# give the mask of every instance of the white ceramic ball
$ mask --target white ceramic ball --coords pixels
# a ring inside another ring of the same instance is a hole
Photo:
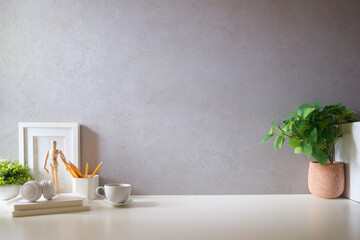
[[[56,191],[55,186],[52,181],[48,180],[43,180],[45,181],[41,181],[41,183],[40,183],[44,199],[50,200],[56,195]]]
[[[22,197],[27,200],[33,202],[37,200],[41,197],[42,193],[40,184],[38,182],[34,181],[30,181],[26,183],[21,187],[20,192]]]

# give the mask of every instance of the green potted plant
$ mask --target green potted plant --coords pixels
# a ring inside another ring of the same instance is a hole
[[[29,180],[34,180],[30,173],[30,169],[28,166],[24,166],[16,161],[5,159],[0,159],[0,200],[4,200],[12,198],[16,196],[19,192],[21,186]]]
[[[282,147],[286,139],[288,139],[287,146],[294,148],[294,153],[298,154],[303,153],[309,157],[313,157],[317,161],[311,161],[309,167],[308,183],[310,192],[319,197],[324,198],[336,198],[342,194],[344,190],[344,165],[340,162],[335,162],[335,145],[338,138],[342,136],[339,130],[339,125],[358,121],[355,117],[356,112],[348,109],[340,103],[333,105],[327,105],[320,107],[318,101],[311,105],[305,103],[291,113],[288,119],[277,123],[273,120],[270,131],[262,138],[261,145],[266,141],[275,135],[274,148],[276,150]]]

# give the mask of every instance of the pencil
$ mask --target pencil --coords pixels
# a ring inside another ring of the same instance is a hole
[[[83,178],[84,177],[78,168],[73,164],[69,161],[69,165],[70,164],[72,168],[80,178]]]
[[[63,161],[68,171],[69,171],[73,178],[77,178],[75,176],[72,172],[72,170],[65,161]]]
[[[70,172],[72,172],[72,174],[74,177],[75,178],[79,178],[79,177],[75,171],[71,166],[69,163],[68,165],[70,169]]]
[[[94,171],[90,177],[91,179],[99,169],[103,163],[104,162],[101,162]]]
[[[84,178],[87,178],[89,166],[87,162],[86,167],[85,174]]]
[[[72,176],[72,177],[76,178],[75,177],[70,168],[64,159],[61,158],[61,159],[63,162],[65,166]]]

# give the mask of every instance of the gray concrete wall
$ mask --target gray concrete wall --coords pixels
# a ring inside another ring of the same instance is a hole
[[[291,149],[285,148],[275,152],[270,141],[260,148],[260,140],[270,127],[272,115],[275,111],[280,118],[286,117],[292,109],[305,102],[311,103],[317,100],[322,104],[343,103],[350,108],[360,111],[360,1],[335,1],[315,0],[301,1],[261,1],[255,0],[233,1],[207,1],[203,0],[169,1],[21,1],[5,0],[0,3],[0,156],[18,157],[17,123],[34,121],[47,122],[77,122],[81,124],[81,145],[82,161],[94,164],[105,161],[100,173],[102,182],[130,182],[135,194],[254,194],[277,193],[307,193],[307,176],[308,160],[305,155],[294,155]]]

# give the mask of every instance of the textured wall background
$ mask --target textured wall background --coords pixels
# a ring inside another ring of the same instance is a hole
[[[94,165],[100,161],[105,161],[101,171],[101,182],[130,182],[136,194],[246,194],[269,193],[307,193],[307,157],[293,154],[291,149],[285,148],[275,152],[270,142],[260,147],[260,140],[270,127],[272,115],[275,111],[280,118],[286,117],[291,110],[305,102],[311,103],[318,99],[321,104],[341,103],[360,112],[360,1],[313,0],[303,1],[254,1],[209,1],[205,0],[169,1],[21,1],[5,0],[0,2],[0,155],[18,157],[17,123],[31,121],[54,122],[79,122],[81,126],[82,161]]]

